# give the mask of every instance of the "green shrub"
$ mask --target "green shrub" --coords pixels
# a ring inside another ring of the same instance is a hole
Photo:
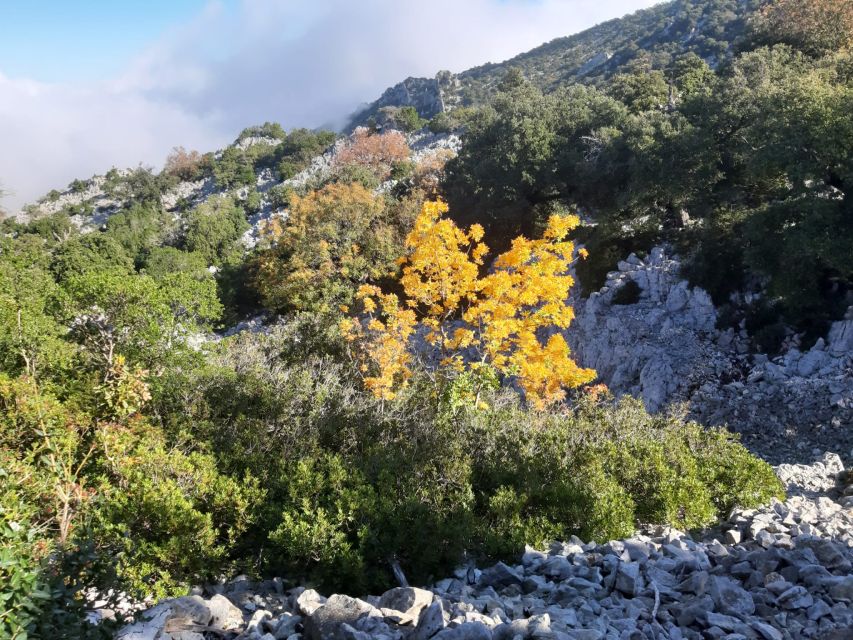
[[[398,109],[393,113],[392,117],[395,122],[403,131],[410,132],[415,131],[423,127],[427,122],[420,115],[414,106],[406,106]]]
[[[174,186],[175,177],[164,174],[161,178],[154,174],[152,169],[140,166],[123,179],[124,191],[128,203],[142,205],[151,208],[159,208],[161,204],[161,196],[170,186]],[[173,182],[169,183],[170,178]]]
[[[208,262],[202,254],[193,252],[182,251],[173,247],[156,247],[150,251],[145,260],[144,267],[144,273],[158,280],[176,273],[185,273],[202,280],[211,277],[208,267]]]
[[[222,189],[231,189],[243,186],[254,184],[255,180],[255,173],[252,161],[245,152],[236,147],[228,147],[222,153],[220,158],[214,161],[213,168],[213,173],[217,186]]]
[[[77,227],[71,221],[67,211],[61,211],[51,215],[38,218],[29,222],[22,231],[26,233],[32,233],[44,238],[47,243],[52,246],[63,242],[79,234]]]
[[[321,455],[317,457],[296,461],[283,479],[285,498],[282,505],[281,522],[270,534],[270,540],[275,546],[276,562],[291,575],[308,576],[326,586],[345,583],[355,592],[361,592],[368,588],[365,575],[366,565],[362,547],[364,537],[367,532],[366,520],[375,505],[375,492],[359,472],[350,468],[338,455]]]
[[[171,234],[175,226],[172,216],[164,212],[158,206],[134,204],[128,208],[110,216],[106,223],[106,235],[120,244],[126,254],[132,258],[137,266],[142,265],[146,253],[158,245]]]
[[[118,552],[117,570],[120,580],[136,593],[163,596],[181,592],[189,584],[213,578],[223,570],[229,557],[229,551],[250,522],[253,506],[263,496],[256,481],[249,476],[240,480],[222,475],[218,470],[215,459],[199,452],[186,453],[182,447],[168,447],[156,431],[140,425],[133,433],[122,429],[102,430],[103,444],[111,454],[104,459],[100,490],[104,496],[96,514],[99,543]]]
[[[432,133],[437,134],[448,133],[452,131],[453,127],[453,123],[449,115],[444,112],[440,112],[431,119],[428,124],[429,129]]]
[[[199,253],[210,265],[220,266],[224,263],[239,260],[243,250],[238,240],[249,227],[243,208],[237,205],[231,197],[220,196],[211,198],[189,213],[186,218],[185,247],[187,251]]]
[[[74,276],[101,270],[121,270],[129,274],[133,269],[134,264],[132,257],[128,255],[125,249],[116,239],[109,235],[101,233],[91,233],[71,240],[62,244],[54,253],[51,269],[58,281],[62,282]]]
[[[346,384],[347,370],[305,358],[286,345],[297,343],[297,334],[287,329],[271,337],[238,337],[227,361],[242,365],[215,385],[191,383],[194,388],[207,387],[209,407],[229,406],[227,417],[208,414],[209,424],[231,424],[230,432],[217,432],[216,450],[238,470],[256,468],[267,491],[258,543],[269,549],[267,572],[287,571],[331,589],[372,590],[392,585],[391,566],[396,561],[415,584],[446,573],[459,561],[462,551],[489,559],[512,559],[526,544],[541,545],[573,535],[600,542],[630,535],[639,524],[660,523],[686,529],[708,525],[737,505],[756,506],[780,494],[781,488],[770,467],[747,452],[729,433],[706,430],[675,415],[651,416],[637,400],[582,402],[573,413],[530,413],[511,392],[480,390],[490,409],[474,409],[467,392],[437,394],[435,383],[420,377],[392,402],[381,404]],[[284,353],[287,365],[257,357],[256,347],[263,353]],[[268,427],[271,416],[280,416],[273,430]],[[270,463],[273,450],[286,453]]]
[[[369,191],[373,191],[377,189],[381,183],[380,179],[377,175],[376,171],[369,167],[362,164],[352,163],[337,166],[327,179],[326,183],[355,184],[360,185]]]
[[[243,205],[247,213],[254,214],[260,211],[262,204],[262,195],[255,189],[251,189],[248,193]]]
[[[267,195],[271,206],[275,211],[289,207],[295,192],[293,188],[283,184],[277,184],[269,189]]]
[[[405,161],[396,162],[391,166],[390,178],[394,180],[403,180],[411,176],[415,170],[415,166],[413,162],[407,160]]]
[[[39,616],[42,603],[49,599],[41,573],[41,561],[36,552],[36,546],[43,538],[42,533],[29,521],[28,506],[9,490],[8,471],[0,465],[0,480],[5,488],[0,493],[0,582],[3,586],[0,598],[0,637],[18,640],[26,640],[28,630]]]
[[[79,194],[84,192],[88,189],[89,185],[89,181],[79,180],[81,179],[74,179],[68,186],[69,190],[76,194]]]

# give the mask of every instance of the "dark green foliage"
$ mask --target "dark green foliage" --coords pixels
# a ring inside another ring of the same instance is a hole
[[[280,145],[275,148],[275,158],[280,176],[282,180],[289,179],[308,166],[313,158],[323,153],[336,140],[336,134],[329,131],[313,131],[306,129],[292,129]]]
[[[192,252],[182,251],[173,247],[156,247],[147,254],[143,268],[144,273],[158,279],[177,273],[185,273],[200,279],[211,277],[208,268],[208,262],[202,254]]]
[[[125,254],[132,258],[137,266],[141,264],[146,254],[155,247],[163,243],[164,239],[172,235],[175,226],[172,216],[162,211],[159,207],[148,205],[135,204],[130,207],[110,216],[106,223],[106,236],[118,243],[123,249]]]
[[[89,181],[79,180],[81,179],[74,179],[68,186],[69,190],[75,194],[79,194],[84,192],[88,189],[89,185]]]
[[[37,235],[44,239],[49,245],[53,245],[61,243],[68,239],[78,235],[77,227],[73,224],[68,213],[63,210],[57,213],[32,220],[19,231],[22,233],[29,233]]]
[[[403,180],[411,176],[414,171],[415,167],[413,163],[409,161],[405,161],[401,162],[397,162],[393,164],[391,169],[390,178],[394,180]]]
[[[444,573],[457,563],[462,551],[490,558],[511,559],[527,545],[575,535],[601,541],[630,534],[639,523],[664,522],[683,528],[705,526],[737,504],[760,504],[782,490],[770,467],[753,457],[725,432],[705,430],[676,416],[650,416],[637,401],[625,400],[616,405],[585,402],[572,414],[530,413],[521,407],[513,393],[484,391],[481,396],[491,408],[475,409],[450,387],[443,392],[425,377],[419,377],[409,391],[382,405],[360,391],[347,367],[311,353],[331,340],[305,316],[299,323],[281,325],[266,336],[240,335],[225,345],[216,367],[192,377],[170,381],[159,412],[177,416],[167,405],[192,409],[178,420],[211,444],[232,476],[251,471],[268,491],[248,546],[266,548],[263,571],[316,581],[326,589],[377,590],[391,585],[390,561],[396,560],[415,584]]]
[[[75,238],[64,243],[55,251],[51,267],[52,271],[60,282],[64,281],[73,276],[83,274],[88,272],[112,269],[119,269],[129,273],[134,267],[133,258],[118,241],[108,234],[94,233]]]
[[[253,184],[255,180],[255,173],[252,160],[247,153],[236,147],[228,147],[222,153],[220,158],[214,161],[213,174],[218,187],[225,190]]]
[[[169,188],[169,176],[157,177],[150,168],[145,168],[140,166],[123,179],[123,192],[129,204],[136,204],[152,208],[159,208],[162,194]]]
[[[411,132],[420,129],[426,125],[427,121],[421,118],[416,108],[412,106],[407,106],[394,109],[389,115],[389,118],[396,127],[405,132]]]
[[[592,258],[577,268],[585,292],[601,286],[604,274],[630,251],[646,250],[661,240],[676,244],[686,261],[685,272],[693,282],[709,290],[718,304],[725,304],[733,292],[761,281],[783,320],[813,334],[845,312],[847,292],[853,289],[853,226],[850,222],[853,131],[848,114],[853,93],[847,52],[816,60],[779,46],[743,53],[716,73],[694,54],[675,58],[669,68],[648,72],[647,62],[638,59],[635,71],[616,75],[600,90],[576,86],[544,95],[517,72],[505,80],[493,103],[469,121],[462,152],[448,164],[445,190],[455,216],[463,223],[482,222],[498,249],[519,232],[530,233],[557,209],[581,206],[597,223],[579,232]]]
[[[352,163],[338,166],[335,169],[329,176],[325,183],[357,184],[370,191],[377,189],[381,182],[380,178],[376,176],[376,171],[370,167],[360,164]]]
[[[249,191],[243,204],[245,211],[250,214],[256,213],[261,210],[262,196],[255,188]]]
[[[429,121],[428,126],[431,132],[435,134],[449,133],[453,128],[453,124],[451,119],[446,112],[440,112]]]
[[[250,509],[262,495],[256,482],[249,477],[235,479],[220,474],[212,456],[196,452],[185,454],[179,446],[167,447],[155,431],[140,431],[135,438],[124,433],[104,433],[113,456],[105,461],[102,492],[107,498],[96,513],[99,543],[105,547],[115,549],[120,559],[117,568],[123,579],[139,591],[150,590],[161,597],[181,588],[187,579],[200,580],[210,575],[214,568],[223,566],[230,547],[250,522]],[[125,487],[123,491],[110,491],[113,486]]]
[[[230,261],[239,260],[242,251],[238,242],[243,233],[249,229],[244,210],[229,197],[223,196],[212,198],[187,214],[184,244],[187,251],[198,253],[211,265],[219,266]]]
[[[667,105],[670,95],[670,87],[661,71],[653,71],[628,74],[619,74],[613,77],[607,88],[609,94],[627,106],[632,113],[639,113],[654,110],[663,110]]]
[[[106,173],[103,188],[105,193],[110,196],[116,195],[118,188],[122,181],[122,178],[119,171],[114,166]]]
[[[270,188],[266,195],[270,203],[274,210],[278,210],[289,207],[291,199],[295,192],[293,188],[282,184],[277,184]]]

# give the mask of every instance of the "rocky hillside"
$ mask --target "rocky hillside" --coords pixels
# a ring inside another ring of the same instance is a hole
[[[703,639],[794,640],[800,638],[845,639],[853,625],[853,488],[838,456],[827,455],[811,465],[781,465],[776,471],[788,486],[789,498],[760,509],[736,511],[717,528],[693,535],[666,527],[642,532],[631,538],[600,543],[573,539],[542,550],[528,547],[517,565],[498,564],[482,570],[471,564],[426,588],[398,587],[378,596],[319,595],[315,590],[277,580],[256,583],[244,578],[199,589],[197,594],[160,603],[118,634],[117,640],[200,640],[213,637],[242,638],[249,640],[506,640]]]
[[[679,54],[694,53],[714,67],[728,59],[745,33],[747,22],[762,0],[673,0],[651,8],[609,21],[575,35],[559,38],[503,62],[486,64],[455,74],[443,70],[434,78],[409,78],[389,89],[377,100],[353,116],[349,128],[365,124],[384,108],[412,106],[426,119],[454,107],[484,105],[493,97],[499,82],[510,68],[517,68],[543,91],[550,92],[574,83],[598,84],[615,74],[632,67],[647,69],[666,69]]]
[[[851,620],[853,403],[853,153],[851,49],[817,22],[766,19],[768,41],[738,42],[754,2],[674,2],[548,45],[515,59],[516,74],[497,64],[393,87],[372,108],[379,126],[342,135],[266,124],[246,129],[229,147],[208,153],[175,149],[160,173],[141,167],[73,181],[0,226],[0,637],[101,639],[119,630],[123,640],[338,639],[773,640],[844,637]],[[828,0],[776,0],[777,17],[802,9],[853,11]],[[490,100],[486,108],[446,109]]]
[[[707,292],[681,279],[678,259],[657,246],[645,260],[631,254],[610,273],[603,289],[576,303],[577,318],[566,334],[580,363],[593,368],[614,391],[641,397],[650,410],[661,411],[674,402],[685,402],[693,416],[705,425],[727,425],[742,434],[745,442],[764,457],[776,463],[809,460],[815,451],[829,450],[853,454],[853,332],[853,306],[845,319],[832,323],[829,333],[808,350],[802,350],[793,335],[781,354],[772,357],[758,352],[745,328],[717,329],[718,312]]]

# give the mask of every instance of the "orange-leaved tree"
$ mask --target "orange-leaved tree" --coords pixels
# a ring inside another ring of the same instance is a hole
[[[339,166],[353,164],[365,166],[375,171],[381,179],[386,179],[394,164],[407,160],[410,154],[410,149],[403,134],[397,131],[390,131],[383,133],[373,133],[364,128],[358,128],[335,157],[335,164]]]
[[[497,257],[490,272],[480,275],[489,248],[483,243],[483,227],[475,224],[465,231],[443,215],[449,210],[443,202],[426,202],[406,241],[407,254],[401,258],[403,300],[372,285],[361,286],[358,293],[365,315],[341,322],[342,334],[356,346],[366,386],[379,398],[389,399],[412,378],[410,341],[415,332],[422,332],[427,342],[442,354],[441,365],[457,372],[488,366],[504,375],[515,376],[531,404],[538,408],[565,398],[565,389],[576,387],[595,379],[595,371],[579,367],[572,359],[569,348],[559,330],[568,327],[575,315],[566,301],[574,281],[569,272],[575,247],[566,235],[580,223],[576,216],[552,216],[541,239],[516,238],[508,251]]]

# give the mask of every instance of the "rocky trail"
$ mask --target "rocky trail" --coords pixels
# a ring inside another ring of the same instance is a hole
[[[120,640],[201,640],[208,638],[267,640],[430,640],[561,640],[724,639],[789,640],[808,638],[839,640],[853,637],[853,477],[836,454],[826,454],[811,465],[780,465],[775,470],[788,489],[788,498],[757,510],[737,511],[716,528],[692,535],[666,527],[639,533],[629,539],[598,544],[575,539],[540,550],[529,548],[515,566],[499,563],[488,568],[464,567],[427,588],[398,587],[378,596],[321,595],[314,590],[290,586],[279,579],[255,583],[243,578],[197,590],[197,594],[159,603],[118,634]]]

